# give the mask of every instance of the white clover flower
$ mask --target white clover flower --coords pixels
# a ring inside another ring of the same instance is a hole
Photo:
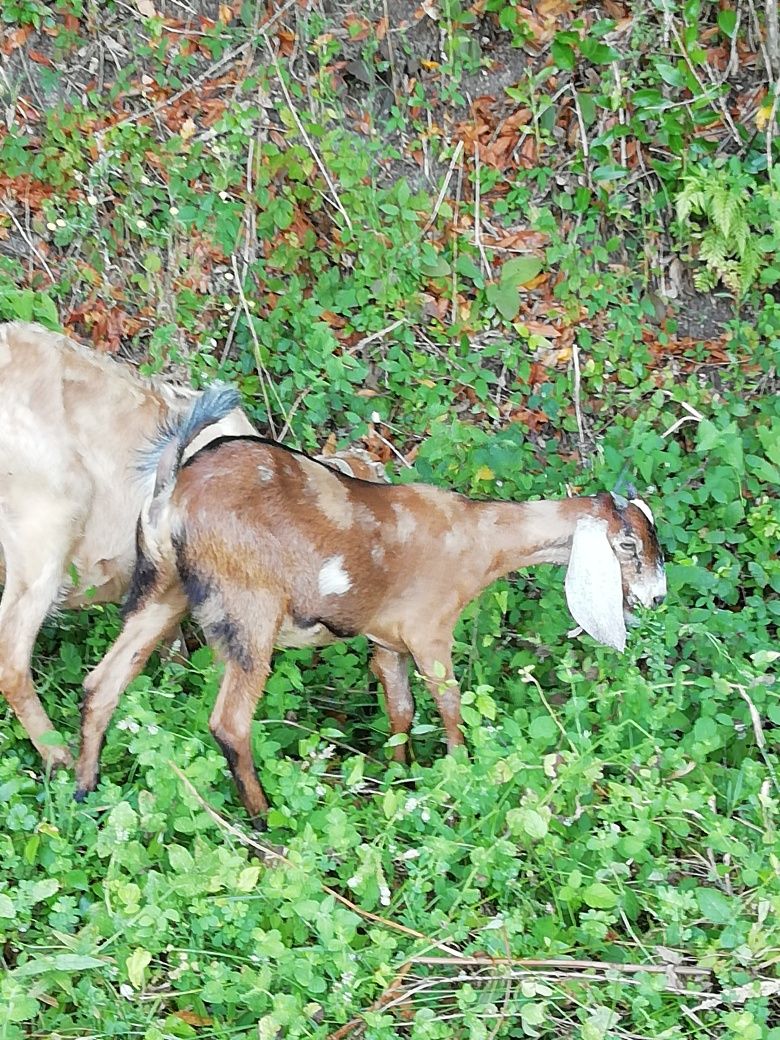
[[[136,223],[138,228],[143,229],[147,227],[147,225],[146,221],[142,218],[138,218]]]
[[[382,418],[380,414],[376,411],[372,411],[371,416],[371,422],[375,424],[379,424],[382,422]]]
[[[139,732],[140,728],[141,728],[138,722],[131,718],[126,718],[119,721],[116,725],[116,729],[126,730],[134,734]]]
[[[389,888],[385,884],[380,887],[380,903],[384,906],[389,906],[391,901],[391,894]]]
[[[62,218],[58,218],[55,224],[59,227],[65,227],[66,225],[66,221]]]
[[[140,183],[145,186],[148,186],[152,183],[146,175],[142,175],[140,179]]]
[[[87,203],[91,206],[95,206],[98,204],[98,200],[96,196],[92,194],[89,194],[86,199]]]
[[[128,1000],[132,999],[135,995],[133,987],[126,983],[122,983],[119,987],[119,992],[121,996]]]
[[[428,809],[424,808],[421,813],[421,820],[425,823],[429,822],[431,817]]]
[[[150,724],[146,726],[147,732],[151,735],[156,735],[159,731],[159,729],[156,725]]]
[[[352,888],[356,888],[360,881],[360,879],[356,876],[352,876],[347,882],[348,887]]]
[[[421,853],[419,849],[409,848],[402,853],[400,857],[401,860],[408,861],[415,859],[419,857]]]
[[[409,797],[404,806],[404,811],[407,813],[411,813],[416,809],[418,802],[414,797]]]
[[[171,206],[169,209],[169,214],[172,216],[177,216],[179,213],[179,209],[175,206]]]
[[[47,229],[51,231],[56,231],[57,227],[56,223],[52,222],[47,222],[47,226],[46,224]]]

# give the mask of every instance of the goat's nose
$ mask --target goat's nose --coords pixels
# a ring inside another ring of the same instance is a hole
[[[653,597],[653,606],[658,607],[664,602],[665,598],[665,594],[658,594]]]

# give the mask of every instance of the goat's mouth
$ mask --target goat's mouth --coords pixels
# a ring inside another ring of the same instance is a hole
[[[640,605],[638,598],[632,592],[628,592],[624,598],[623,611],[624,621],[627,627],[634,627],[640,624],[640,620],[634,609]]]

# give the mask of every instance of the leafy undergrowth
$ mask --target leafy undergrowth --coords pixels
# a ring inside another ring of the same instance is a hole
[[[1,1037],[369,1037],[536,1037],[779,1040],[778,647],[780,428],[776,373],[780,309],[774,298],[777,212],[774,84],[767,82],[762,23],[753,5],[577,5],[545,0],[526,10],[506,1],[320,9],[313,5],[176,4],[21,0],[3,5],[6,102],[0,141],[0,316],[57,325],[156,370],[204,383],[218,374],[236,382],[260,427],[306,449],[358,439],[401,480],[423,479],[482,497],[521,498],[598,491],[628,477],[652,504],[668,560],[669,602],[641,620],[624,657],[569,635],[560,572],[546,567],[495,586],[467,610],[456,634],[469,752],[444,757],[438,716],[419,683],[411,767],[390,764],[387,722],[369,681],[363,644],[279,654],[255,725],[254,750],[273,807],[263,842],[249,831],[207,721],[219,677],[204,648],[185,666],[157,662],[127,692],[107,740],[102,788],[84,807],[73,804],[71,775],[46,778],[15,720],[3,722],[0,776]],[[117,611],[109,608],[60,617],[40,637],[36,679],[58,730],[76,739],[81,678],[117,634]]]

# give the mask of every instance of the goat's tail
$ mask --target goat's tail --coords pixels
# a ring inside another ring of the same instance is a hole
[[[141,466],[143,472],[155,474],[153,498],[157,499],[172,486],[181,465],[182,458],[187,447],[206,427],[220,421],[240,405],[240,396],[233,387],[217,385],[206,389],[195,401],[190,409],[178,418],[169,419],[159,433],[154,443],[145,453]]]

